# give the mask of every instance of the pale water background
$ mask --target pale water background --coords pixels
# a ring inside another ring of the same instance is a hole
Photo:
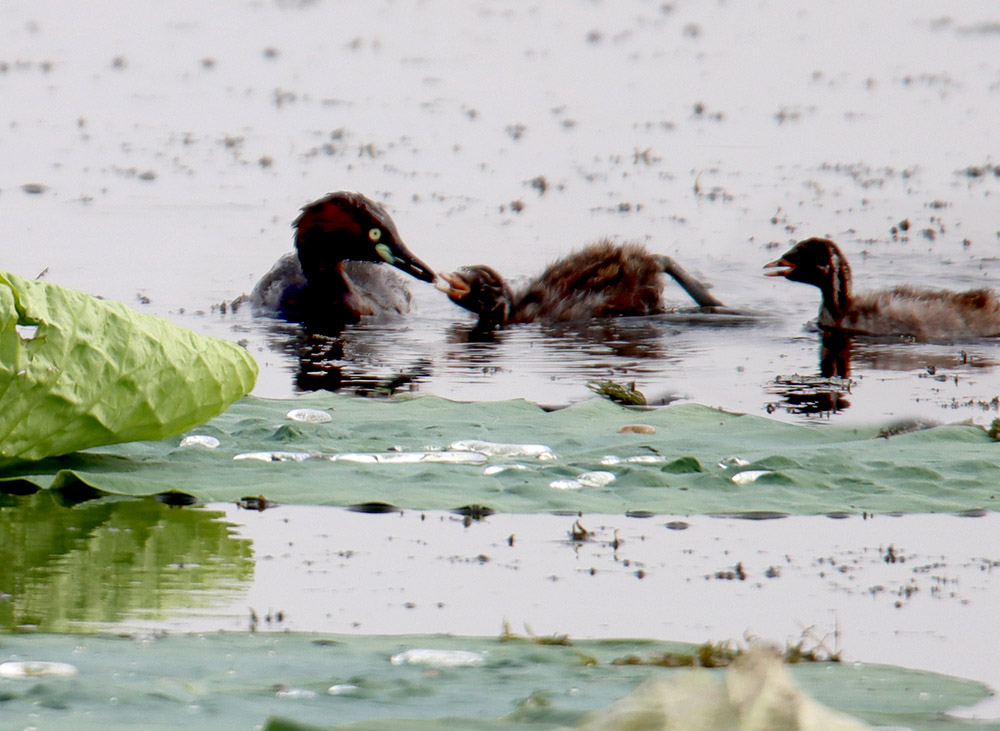
[[[550,331],[524,326],[483,345],[464,341],[469,317],[424,283],[411,283],[417,311],[402,321],[364,324],[345,333],[343,370],[349,389],[407,374],[413,389],[458,399],[524,398],[555,405],[586,398],[588,378],[631,380],[652,399],[681,397],[712,406],[800,421],[771,385],[777,376],[818,374],[818,338],[804,326],[819,307],[816,289],[761,277],[761,266],[799,239],[822,234],[842,243],[860,289],[905,281],[951,288],[997,286],[1000,267],[996,122],[1000,115],[1000,11],[983,2],[538,2],[199,2],[73,4],[0,0],[0,267],[125,302],[202,332],[245,341],[263,368],[257,395],[291,397],[296,360],[278,336],[243,314],[222,316],[212,306],[246,291],[291,244],[290,224],[302,204],[335,189],[357,190],[385,203],[409,247],[437,270],[484,262],[512,277],[529,277],[558,255],[600,236],[641,240],[710,282],[725,303],[765,314],[755,324],[731,327],[653,319]],[[855,349],[849,407],[832,419],[871,422],[905,417],[986,424],[998,414],[1000,344],[982,341],[926,344],[864,342]],[[935,668],[929,636],[959,637],[990,659],[1000,649],[975,619],[927,617],[925,633],[896,628],[888,611],[878,635],[896,649],[848,645],[848,656],[905,663],[907,643],[926,651],[912,663]],[[954,556],[966,556],[964,523],[926,517]],[[741,632],[730,617],[683,638],[653,623],[635,625],[672,638],[698,641]],[[270,591],[289,591],[307,605],[310,595],[284,575],[274,576]],[[995,586],[969,602],[979,609],[998,606]],[[973,666],[970,653],[968,674],[1000,685],[994,670]],[[597,625],[583,635],[621,634],[627,625]],[[404,631],[444,629],[429,619]],[[809,624],[827,616],[802,605]],[[794,530],[787,551],[797,556]]]
[[[773,315],[756,326],[732,329],[649,321],[547,334],[531,326],[504,334],[496,344],[469,346],[455,329],[470,318],[426,284],[412,282],[418,310],[408,319],[346,333],[344,370],[348,379],[414,376],[418,389],[460,399],[523,397],[551,404],[585,399],[587,378],[633,379],[652,398],[679,397],[757,414],[783,401],[769,386],[776,376],[818,374],[817,337],[802,328],[819,307],[815,288],[762,277],[760,267],[798,239],[817,234],[836,238],[853,263],[857,288],[905,281],[952,288],[995,285],[1000,244],[993,197],[1000,186],[993,160],[1000,95],[1000,32],[988,5],[976,2],[867,4],[598,2],[514,3],[381,2],[362,6],[333,2],[172,3],[155,9],[115,1],[84,9],[53,2],[5,2],[2,7],[3,134],[0,144],[0,226],[6,268],[118,299],[202,331],[247,341],[264,368],[257,394],[289,396],[295,360],[252,324],[211,314],[211,306],[244,292],[291,244],[290,224],[302,204],[336,189],[360,190],[386,204],[410,248],[436,269],[487,262],[512,278],[534,275],[553,258],[600,236],[642,240],[707,279],[727,304]],[[847,418],[898,417],[987,422],[996,412],[998,344],[975,342],[926,345],[864,344],[856,349]],[[910,230],[894,238],[890,229],[906,219]],[[24,193],[25,184],[45,186],[43,194]]]

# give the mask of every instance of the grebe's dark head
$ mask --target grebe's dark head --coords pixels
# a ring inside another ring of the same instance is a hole
[[[435,274],[430,268],[408,250],[402,241],[390,216],[382,207],[359,193],[336,192],[305,206],[294,224],[296,231],[295,245],[303,273],[310,280],[321,280],[327,276],[336,275],[340,262],[345,260],[379,262],[385,262],[418,279],[428,282],[435,282]]]

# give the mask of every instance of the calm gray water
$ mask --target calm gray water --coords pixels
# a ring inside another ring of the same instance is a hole
[[[70,11],[53,2],[5,3],[1,85],[7,99],[0,155],[0,235],[5,243],[3,267],[127,302],[201,331],[246,341],[263,367],[259,395],[292,396],[299,362],[285,338],[245,319],[213,316],[210,306],[240,294],[291,245],[290,225],[300,205],[333,189],[355,189],[385,202],[409,246],[436,269],[487,262],[512,278],[531,276],[555,257],[600,236],[639,240],[678,259],[730,305],[769,314],[754,325],[722,328],[710,322],[622,321],[548,331],[523,326],[486,345],[464,342],[469,317],[426,284],[412,283],[418,310],[406,320],[355,327],[335,345],[342,388],[360,392],[387,381],[458,399],[526,398],[553,405],[586,398],[588,378],[631,380],[654,401],[677,398],[800,421],[835,404],[838,419],[991,420],[996,414],[998,343],[860,343],[853,352],[851,385],[825,397],[798,380],[819,375],[817,336],[804,327],[819,306],[816,289],[761,277],[760,267],[800,237],[829,235],[841,243],[854,267],[857,288],[905,281],[954,288],[996,284],[998,236],[993,195],[1000,183],[990,157],[998,106],[1000,34],[983,4],[873,3],[845,10],[794,3],[700,4],[561,2],[532,6],[519,3],[377,3],[356,8],[325,2],[176,3],[149,13],[121,2]],[[890,233],[904,219],[911,225],[901,237]]]
[[[412,283],[417,310],[405,320],[354,327],[329,346],[344,390],[358,393],[384,383],[458,399],[528,398],[548,405],[588,398],[587,379],[632,381],[653,400],[682,399],[795,421],[920,419],[988,424],[998,413],[1000,345],[995,341],[934,343],[858,342],[852,354],[851,381],[825,401],[808,384],[819,372],[819,338],[806,325],[818,308],[817,290],[761,276],[761,266],[801,238],[820,234],[838,240],[852,263],[858,289],[904,282],[954,288],[998,285],[996,120],[1000,117],[1000,35],[993,6],[974,0],[819,4],[802,2],[680,3],[645,1],[342,3],[329,0],[188,0],[155,6],[115,0],[94,5],[0,0],[0,267],[115,299],[203,332],[246,342],[263,369],[256,394],[294,397],[302,343],[242,314],[222,316],[211,307],[245,292],[291,244],[290,224],[301,205],[335,189],[358,190],[385,203],[409,247],[437,270],[484,262],[515,278],[531,276],[556,257],[599,236],[638,240],[677,259],[728,304],[763,314],[750,324],[659,319],[509,330],[490,343],[468,343],[469,317],[426,284]],[[941,638],[964,622],[960,603],[949,602],[949,621],[924,613],[905,637],[880,624],[882,645],[848,647],[854,657],[932,665]],[[305,588],[274,575],[252,599],[261,604],[282,591],[309,604]],[[742,632],[742,617],[730,614],[690,633],[699,640]],[[778,603],[801,610],[806,624],[826,620],[801,599],[807,587],[786,590]],[[953,555],[964,556],[962,523],[937,525]],[[770,629],[776,639],[796,630],[784,614]],[[621,632],[621,625],[593,625],[582,634]],[[802,556],[819,555],[836,540],[827,536]],[[972,602],[976,612],[995,605],[994,593]],[[647,613],[644,630],[671,635]],[[970,675],[994,681],[985,669],[967,666]]]

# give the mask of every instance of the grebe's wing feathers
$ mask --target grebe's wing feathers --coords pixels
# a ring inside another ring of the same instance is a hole
[[[549,290],[567,292],[620,290],[630,287],[654,283],[660,270],[659,265],[640,244],[615,245],[606,239],[586,245],[583,249],[572,253],[552,263],[532,283]]]
[[[303,274],[299,260],[295,252],[289,252],[278,259],[269,271],[261,277],[254,287],[250,295],[250,302],[254,312],[260,314],[274,314],[283,311],[283,301],[288,290],[297,292],[306,286],[306,280]]]
[[[661,300],[660,266],[640,244],[615,245],[605,240],[590,244],[553,263],[538,277],[532,280],[516,297],[514,321],[523,322],[538,320],[563,321],[622,315],[645,315],[663,312]]]

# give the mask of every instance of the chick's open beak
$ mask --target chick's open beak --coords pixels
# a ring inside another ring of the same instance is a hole
[[[441,280],[435,285],[437,289],[444,293],[453,299],[460,299],[468,295],[471,291],[467,282],[460,276],[455,273],[442,273],[439,275]]]
[[[772,270],[774,271],[765,271],[765,276],[772,276],[770,277],[781,276],[787,277],[793,272],[795,268],[794,264],[783,258],[765,264],[763,268]]]

